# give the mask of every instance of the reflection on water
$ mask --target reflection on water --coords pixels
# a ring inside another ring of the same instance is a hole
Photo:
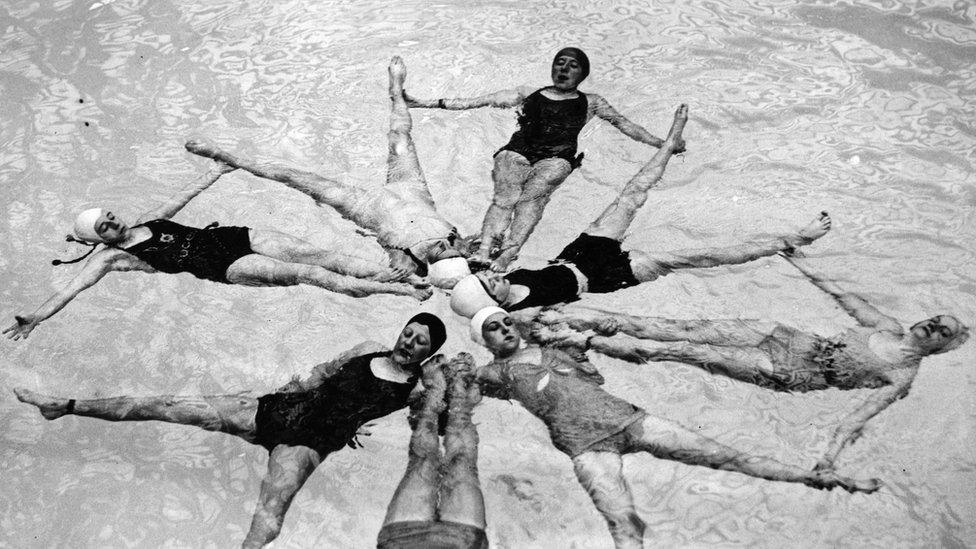
[[[590,54],[594,71],[584,86],[660,136],[678,102],[691,103],[687,156],[676,160],[632,228],[631,247],[660,249],[732,242],[737,234],[797,225],[824,208],[835,217],[835,231],[810,249],[821,268],[907,323],[944,311],[976,322],[974,225],[976,141],[976,9],[964,2],[795,2],[719,0],[692,4],[594,1],[582,7],[553,2],[428,3],[338,2],[118,2],[12,2],[0,7],[0,178],[5,215],[0,250],[3,317],[31,309],[71,278],[77,267],[51,268],[49,261],[78,251],[61,240],[77,210],[103,203],[132,219],[206,168],[180,146],[191,135],[205,135],[236,151],[277,157],[366,186],[383,181],[387,116],[385,63],[393,53],[404,56],[410,71],[406,89],[420,97],[467,96],[527,83],[545,84],[551,54],[561,45],[578,44]],[[232,546],[244,538],[266,462],[265,451],[229,437],[163,424],[114,424],[70,418],[49,424],[12,398],[11,386],[74,395],[265,392],[362,339],[388,340],[417,306],[395,296],[355,300],[310,288],[252,289],[215,285],[186,276],[112,275],[37,329],[26,343],[3,342],[0,357],[0,546]],[[883,477],[888,486],[873,496],[821,492],[639,457],[626,458],[626,473],[655,545],[976,545],[976,463],[968,451],[975,443],[973,344],[927,362],[909,396],[874,420],[840,465],[846,474]],[[865,391],[776,395],[679,365],[634,366],[599,357],[610,391],[740,448],[811,466],[835,424],[867,395]],[[491,401],[476,412],[483,443],[480,463],[493,544],[502,547],[600,547],[611,543],[605,527],[576,482],[568,460],[549,446],[542,426],[519,407]],[[829,334],[853,322],[780,261],[678,275],[616,295],[586,298],[592,304],[666,316],[770,318]],[[404,465],[408,431],[401,412],[380,423],[362,451],[345,450],[323,465],[295,500],[278,544],[287,547],[369,546]],[[484,110],[463,112],[415,111],[415,139],[435,198],[464,233],[476,230],[490,198],[490,156],[515,127],[512,111]],[[215,221],[283,230],[323,245],[379,251],[337,216],[293,192],[243,174],[229,174],[176,218],[198,226]],[[596,122],[582,134],[586,162],[557,193],[521,260],[538,265],[578,233],[650,154],[647,148]],[[461,322],[451,322],[447,353],[469,348]],[[423,307],[448,316],[444,295]]]

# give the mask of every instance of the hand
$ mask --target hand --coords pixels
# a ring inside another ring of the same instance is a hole
[[[564,322],[563,314],[560,307],[545,307],[538,313],[537,320],[542,323],[550,325]]]
[[[359,427],[356,433],[356,436],[371,436],[372,430],[377,424],[376,422],[369,422]]]
[[[840,487],[847,491],[852,493],[859,492],[871,493],[878,490],[884,483],[877,478],[865,479],[855,479],[841,476],[831,469],[812,473],[813,476],[807,484],[818,489],[831,489],[835,487]]]
[[[599,336],[609,337],[614,335],[620,330],[620,324],[614,317],[604,317],[599,319],[593,329]]]
[[[32,316],[15,316],[16,323],[1,332],[12,340],[26,339],[34,328],[41,322]]]
[[[453,247],[465,257],[468,257],[475,253],[479,250],[482,240],[480,234],[475,234],[465,237],[458,237],[455,241]]]
[[[676,142],[675,147],[672,154],[680,154],[686,152],[686,141],[682,138],[678,138]]]
[[[389,252],[389,265],[394,275],[400,279],[404,278],[409,275],[415,273],[417,265],[412,259],[400,250],[398,250]]]
[[[432,297],[433,291],[429,284],[423,283],[417,283],[416,285],[397,283],[403,287],[401,295],[413,297],[419,301],[424,301]]]
[[[211,168],[211,172],[215,173],[224,174],[231,172],[237,169],[237,168],[221,161],[216,161],[216,165]]]
[[[369,280],[380,282],[394,282],[401,281],[410,276],[409,273],[405,275],[401,272],[395,270],[391,268],[388,268],[368,277]]]
[[[420,101],[415,98],[411,97],[404,89],[403,96],[405,101],[408,107],[423,107],[424,105]]]

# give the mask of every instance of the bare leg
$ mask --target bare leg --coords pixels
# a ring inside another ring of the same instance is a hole
[[[481,241],[480,248],[472,259],[484,263],[488,263],[492,247],[496,244],[500,245],[512,220],[512,215],[516,204],[521,194],[525,183],[532,173],[532,167],[523,155],[510,151],[500,151],[495,158],[492,176],[494,187],[492,202],[485,215],[481,232]]]
[[[813,471],[781,463],[771,458],[742,453],[683,427],[674,422],[648,415],[641,424],[641,432],[633,451],[646,451],[658,458],[678,461],[691,465],[700,465],[722,470],[733,471],[764,479],[800,483],[819,489],[828,489],[839,487],[851,492],[859,491],[872,492],[882,486],[878,479],[858,480],[839,476],[832,471]]]
[[[394,186],[401,196],[408,195],[414,200],[419,200],[434,205],[419,161],[414,143],[411,136],[412,119],[403,94],[403,86],[406,76],[406,68],[401,58],[394,55],[389,66],[389,90],[391,101],[390,128],[388,136],[389,145],[387,187]]]
[[[479,436],[471,418],[473,406],[480,398],[479,386],[473,382],[473,361],[469,355],[462,355],[448,366],[457,367],[451,380],[448,417],[444,442],[445,447],[443,476],[441,482],[439,513],[440,520],[462,523],[484,529],[486,525],[484,500],[479,481],[477,465]]]
[[[539,321],[551,326],[565,324],[577,331],[594,330],[603,335],[610,335],[620,333],[641,339],[650,339],[660,341],[684,341],[716,345],[737,346],[756,346],[780,325],[772,321],[737,319],[720,319],[716,320],[696,319],[675,319],[629,315],[620,313],[602,312],[575,309],[571,311],[551,309],[540,312]]]
[[[646,526],[643,520],[638,516],[634,507],[632,494],[623,475],[621,455],[613,452],[598,452],[588,451],[573,458],[574,469],[579,481],[607,522],[616,547],[620,549],[625,548],[641,548],[643,536]]]
[[[392,273],[388,266],[357,257],[342,253],[325,250],[298,238],[280,232],[250,229],[251,248],[255,253],[285,262],[316,265],[340,274],[383,281],[392,280]]]
[[[269,453],[268,469],[261,486],[259,500],[247,535],[242,545],[246,548],[262,547],[276,538],[280,532],[284,517],[295,495],[325,456],[305,446],[278,445]]]
[[[190,140],[184,145],[189,152],[219,161],[229,165],[249,172],[256,176],[282,183],[309,196],[317,202],[335,208],[344,218],[356,220],[356,204],[363,191],[359,188],[326,178],[311,172],[301,170],[282,164],[252,161],[239,157],[221,149],[208,140]]]
[[[675,269],[702,268],[746,263],[757,259],[791,251],[798,247],[806,245],[823,236],[829,231],[831,224],[830,217],[824,212],[797,233],[752,240],[738,245],[716,248],[701,248],[659,253],[650,253],[634,250],[629,251],[631,268],[636,279],[642,282],[651,281]]]
[[[625,186],[616,200],[607,207],[597,220],[592,223],[586,231],[587,234],[621,240],[637,212],[647,200],[647,191],[659,182],[670,158],[683,144],[681,134],[687,121],[687,105],[682,104],[676,111],[673,124],[668,136],[660,148],[652,158]]]
[[[97,418],[109,421],[158,421],[195,426],[206,430],[222,432],[240,437],[250,442],[253,438],[258,400],[253,397],[242,395],[229,395],[186,397],[181,396],[119,397],[96,399],[68,399],[43,395],[17,387],[14,391],[20,401],[36,406],[46,419],[53,420],[66,415],[74,415]]]
[[[230,283],[254,286],[289,286],[304,284],[316,286],[355,297],[361,297],[381,293],[410,296],[422,301],[430,297],[432,291],[428,288],[417,288],[408,284],[372,281],[338,274],[318,266],[284,262],[256,254],[252,254],[236,260],[227,270],[226,277]]]
[[[544,209],[550,200],[553,193],[573,171],[568,161],[560,158],[551,158],[539,161],[533,167],[531,176],[525,183],[524,189],[515,206],[509,235],[503,243],[500,255],[494,261],[493,270],[504,271],[509,264],[517,258],[518,253],[542,217]]]
[[[407,521],[427,521],[436,520],[439,473],[441,451],[438,436],[438,417],[445,408],[444,399],[446,388],[446,381],[440,364],[434,365],[429,364],[424,367],[423,382],[425,389],[424,399],[414,411],[416,422],[410,442],[406,470],[388,506],[383,525]]]

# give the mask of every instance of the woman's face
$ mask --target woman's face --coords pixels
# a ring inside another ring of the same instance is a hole
[[[499,303],[503,303],[509,297],[510,289],[510,282],[499,273],[487,271],[481,271],[476,274],[485,289],[488,293],[490,297]]]
[[[115,217],[113,213],[105,210],[95,223],[94,227],[95,231],[104,242],[109,243],[114,243],[123,240],[125,233],[128,228],[124,221]]]
[[[942,352],[956,348],[968,339],[968,330],[955,318],[949,315],[940,315],[917,323],[910,328],[910,332],[918,346],[922,349],[932,353]]]
[[[576,58],[568,55],[563,55],[556,58],[552,65],[551,76],[554,85],[558,90],[567,91],[575,90],[583,78],[583,70]]]
[[[482,337],[484,338],[486,347],[494,354],[500,356],[506,356],[511,354],[518,349],[521,342],[521,339],[514,325],[512,318],[507,313],[499,312],[488,317],[482,327]]]
[[[406,325],[400,334],[395,345],[391,356],[394,361],[402,365],[419,363],[429,357],[431,350],[431,342],[429,329],[426,325],[415,322]]]

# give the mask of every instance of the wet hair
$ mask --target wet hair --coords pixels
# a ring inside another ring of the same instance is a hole
[[[565,47],[558,51],[553,58],[553,65],[560,56],[568,56],[574,58],[579,63],[582,73],[580,81],[584,80],[588,75],[590,71],[590,63],[588,57],[581,49],[574,47]]]
[[[405,326],[414,323],[418,323],[427,327],[430,335],[430,349],[428,357],[433,356],[440,348],[446,340],[446,329],[444,323],[435,315],[426,312],[422,312],[413,316],[406,322]]]

